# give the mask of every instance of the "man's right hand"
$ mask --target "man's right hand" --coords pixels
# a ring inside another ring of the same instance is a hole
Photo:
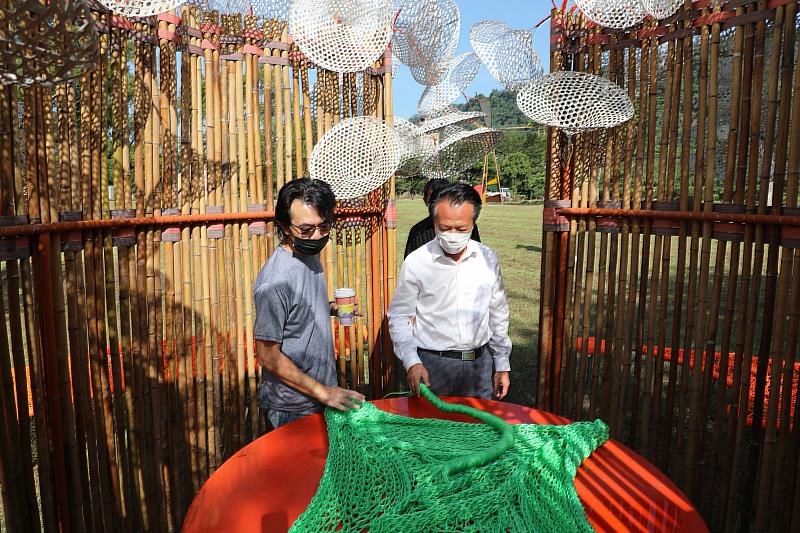
[[[326,387],[323,395],[319,398],[320,402],[327,406],[343,411],[360,408],[362,403],[367,400],[364,395],[355,391],[344,389],[335,386],[333,387]]]
[[[430,386],[429,378],[427,369],[419,362],[408,369],[407,374],[408,383],[411,390],[416,396],[420,396],[420,381],[421,381],[428,386]]]

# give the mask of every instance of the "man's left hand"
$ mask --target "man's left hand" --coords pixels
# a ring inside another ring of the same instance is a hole
[[[333,317],[337,316],[338,306],[335,301],[329,302],[330,313]],[[361,317],[365,316],[359,311],[359,304],[356,302],[354,305],[354,316]]]
[[[510,373],[507,371],[498,371],[493,374],[493,385],[494,395],[497,400],[501,400],[507,395],[510,384]]]

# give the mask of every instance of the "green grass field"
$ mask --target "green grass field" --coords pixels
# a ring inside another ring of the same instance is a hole
[[[495,250],[499,257],[510,308],[510,333],[513,344],[512,361],[512,383],[507,401],[525,405],[533,405],[535,374],[535,356],[538,331],[541,264],[542,205],[508,205],[488,204],[484,208],[478,222],[482,242]],[[402,261],[408,233],[412,225],[423,218],[428,213],[420,197],[414,200],[397,200],[398,226],[397,240],[398,256],[398,272]]]

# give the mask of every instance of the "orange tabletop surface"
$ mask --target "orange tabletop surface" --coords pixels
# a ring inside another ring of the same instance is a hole
[[[321,414],[307,417],[263,436],[234,454],[212,475],[197,494],[186,516],[183,527],[185,533],[219,531],[232,532],[285,532],[306,508],[316,491],[323,472],[328,450],[328,440],[324,418]],[[682,492],[662,473],[642,457],[616,441],[610,440],[594,451],[579,468],[575,480],[575,487],[587,513],[588,520],[597,531],[703,532],[708,530],[700,516]],[[463,404],[492,413],[511,423],[563,425],[570,421],[553,414],[513,404],[468,398],[442,398],[449,402]],[[385,411],[415,418],[437,418],[475,423],[473,418],[440,411],[423,398],[402,398],[373,401],[375,406]]]

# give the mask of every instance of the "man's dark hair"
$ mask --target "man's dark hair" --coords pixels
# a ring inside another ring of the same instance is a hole
[[[458,207],[466,202],[471,203],[474,208],[473,223],[478,219],[482,206],[480,195],[468,184],[462,182],[457,184],[449,184],[445,187],[434,192],[431,197],[428,204],[429,213],[432,219],[434,217],[436,206],[440,203],[445,201],[454,207]]]
[[[315,208],[320,216],[324,221],[333,222],[334,218],[335,196],[329,184],[321,180],[304,177],[287,183],[279,191],[275,209],[275,218],[281,226],[287,227],[291,225],[291,218],[290,209],[293,202],[299,199],[305,204]]]
[[[429,180],[425,185],[423,189],[423,199],[427,198],[429,202],[433,194],[447,186],[450,185],[450,182],[443,178],[435,178]]]

